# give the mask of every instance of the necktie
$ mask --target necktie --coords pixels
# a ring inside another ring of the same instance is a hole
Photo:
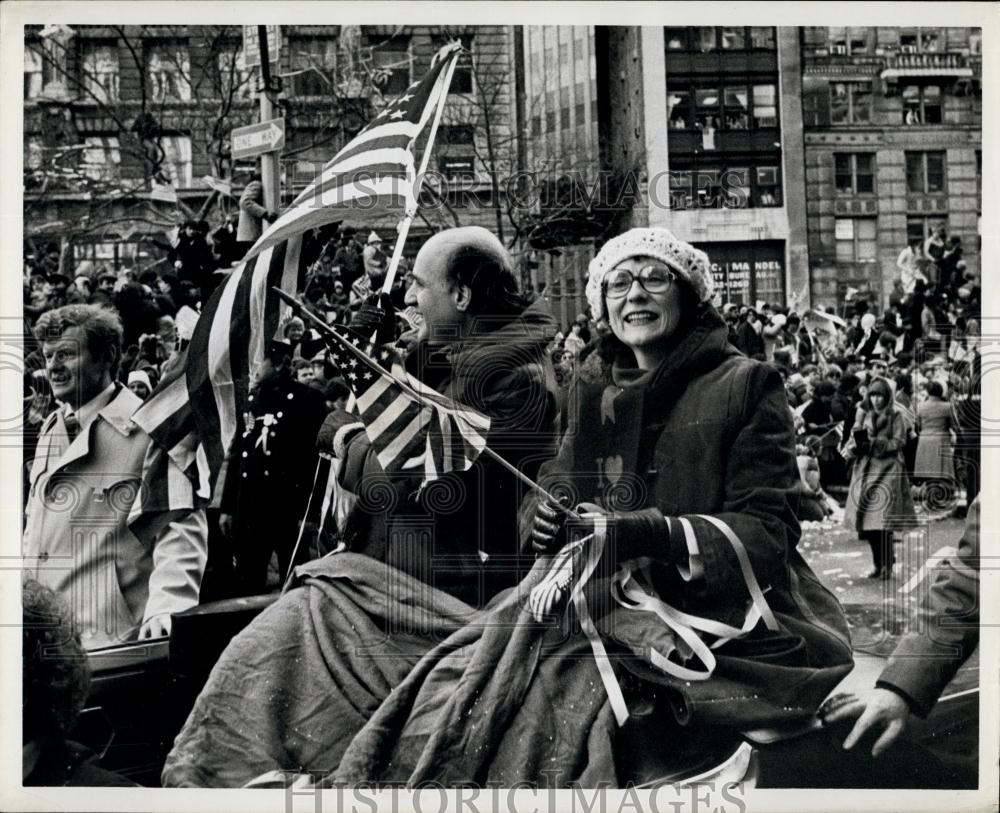
[[[75,413],[66,413],[64,420],[69,441],[71,444],[78,434],[81,428],[79,421]]]

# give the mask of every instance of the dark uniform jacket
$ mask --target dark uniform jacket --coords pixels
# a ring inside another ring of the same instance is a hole
[[[325,399],[318,390],[283,376],[264,384],[249,396],[249,412],[246,417],[246,431],[234,442],[221,505],[223,512],[233,514],[239,522],[250,521],[262,512],[282,511],[297,519],[301,518],[315,471],[317,455],[314,442],[326,414]]]

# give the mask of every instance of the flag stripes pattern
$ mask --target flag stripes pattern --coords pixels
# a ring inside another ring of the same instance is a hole
[[[199,440],[187,390],[184,367],[185,357],[182,357],[157,388],[157,397],[148,400],[133,416],[132,420],[152,438],[143,462],[139,499],[133,503],[128,522],[130,529],[138,536],[155,536],[172,520],[205,503],[210,498],[210,471],[204,448]]]
[[[357,204],[369,219],[379,213],[374,207],[401,210],[415,205],[413,145],[448,88],[452,66],[461,48],[455,42],[439,50],[427,75],[391,104],[326,165],[322,174],[269,229],[204,305],[185,357],[132,419],[154,439],[144,461],[142,494],[129,520],[134,526],[156,522],[170,511],[188,509],[207,500],[235,437],[243,431],[251,378],[289,307],[271,290],[276,287],[295,296],[303,284],[302,239],[306,230],[342,219],[341,204]]]
[[[217,473],[237,434],[242,432],[252,374],[263,360],[267,344],[272,340],[288,308],[270,289],[276,286],[294,295],[300,287],[305,270],[302,260],[301,235],[296,235],[237,266],[227,280],[219,286],[202,313],[191,340],[187,373],[187,386],[199,433],[204,442],[213,477]]]
[[[367,343],[359,336],[346,337],[336,332],[328,337],[331,361],[340,369],[357,402],[358,414],[383,470],[389,472],[423,466],[425,482],[447,472],[467,470],[483,450],[490,425],[488,417],[452,401],[406,373],[397,352],[387,347],[377,348],[374,360],[359,348]]]
[[[457,60],[460,50],[459,43],[452,43],[441,49],[435,56],[431,68],[420,82],[415,83],[391,103],[349,143],[325,165],[319,177],[299,195],[287,211],[267,229],[248,254],[250,258],[293,235],[344,218],[344,208],[356,208],[369,220],[388,209],[413,209],[416,205],[414,190],[416,174],[413,150],[417,137],[429,122],[450,81],[451,72],[448,68]]]

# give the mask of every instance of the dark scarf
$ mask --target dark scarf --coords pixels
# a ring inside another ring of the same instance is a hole
[[[573,384],[576,414],[570,416],[573,444],[565,444],[552,471],[565,473],[549,479],[551,487],[568,493],[575,502],[592,501],[610,510],[632,510],[643,507],[653,497],[648,479],[656,441],[671,411],[686,389],[689,382],[706,370],[715,367],[729,353],[739,353],[728,345],[728,327],[713,308],[704,304],[675,334],[668,343],[663,362],[654,370],[637,369],[632,352],[622,348],[611,365],[603,361],[595,354],[589,357]]]

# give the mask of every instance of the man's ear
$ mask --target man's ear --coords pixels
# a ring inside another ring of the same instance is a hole
[[[458,283],[452,286],[452,296],[455,306],[458,311],[463,313],[467,311],[471,304],[471,287]]]

